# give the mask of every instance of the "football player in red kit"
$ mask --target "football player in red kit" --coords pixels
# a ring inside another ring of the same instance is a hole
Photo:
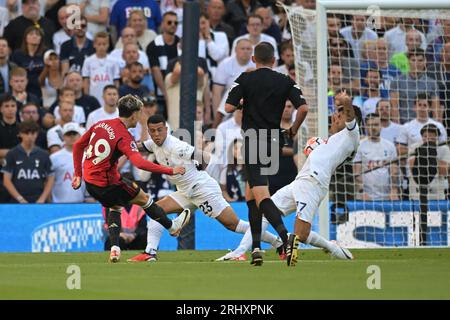
[[[118,101],[119,118],[101,121],[94,124],[73,146],[74,174],[71,186],[75,189],[80,188],[82,176],[86,184],[86,188],[90,195],[100,202],[103,206],[110,209],[107,220],[111,245],[110,262],[118,262],[120,258],[119,240],[121,228],[121,209],[127,204],[135,204],[141,206],[149,216],[165,227],[173,236],[177,236],[190,219],[190,212],[187,208],[176,218],[172,220],[168,219],[164,211],[152,200],[151,196],[142,191],[137,184],[122,177],[118,171],[118,159],[124,154],[133,165],[143,170],[170,175],[185,174],[185,168],[181,166],[172,168],[155,164],[142,158],[135,142],[128,129],[136,126],[143,104],[139,99],[131,95],[126,95]],[[83,164],[83,153],[85,156]]]

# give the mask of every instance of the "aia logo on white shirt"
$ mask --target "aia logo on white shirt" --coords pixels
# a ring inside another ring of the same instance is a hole
[[[105,73],[106,74],[97,74],[92,77],[92,82],[112,82],[111,78],[109,74]]]
[[[67,181],[67,180],[71,181],[72,180],[72,176],[71,176],[70,172],[68,172],[66,171],[64,175],[63,182]]]

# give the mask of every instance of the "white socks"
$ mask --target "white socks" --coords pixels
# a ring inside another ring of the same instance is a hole
[[[266,231],[268,227],[269,223],[267,219],[264,217],[263,216],[262,222],[261,237],[261,241],[264,242],[271,244],[274,247],[276,247],[278,240],[277,242],[277,237],[273,234],[267,231]]]
[[[235,232],[239,233],[245,233],[238,247],[233,251],[234,255],[239,256],[243,254],[247,251],[251,249],[252,243],[252,237],[249,222],[244,221],[240,220],[238,225],[236,228]],[[277,243],[277,237],[273,234],[267,231],[266,230],[269,223],[266,218],[263,217],[262,223],[261,236],[261,240],[264,242],[269,243],[274,247]],[[245,225],[247,229],[243,230],[243,228]],[[238,231],[239,228],[239,232]]]
[[[148,230],[147,235],[147,245],[145,251],[145,252],[150,254],[155,253],[159,245],[160,241],[161,238],[165,229],[161,224],[152,219],[149,219],[147,226]]]
[[[317,233],[313,231],[310,231],[310,233],[306,241],[306,244],[311,244],[311,245],[329,250],[331,252],[336,248],[335,244],[327,240],[323,237]]]
[[[239,220],[238,225],[236,227],[235,232],[238,233],[242,233],[242,234],[246,233],[246,231],[250,229],[250,227],[249,222],[241,220]]]

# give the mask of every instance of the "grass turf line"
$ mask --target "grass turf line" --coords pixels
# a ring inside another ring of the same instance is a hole
[[[121,262],[116,264],[107,263],[108,252],[88,253],[34,253],[0,254],[0,299],[203,299],[450,299],[450,248],[426,249],[352,250],[356,260],[352,261],[341,261],[332,259],[320,250],[302,250],[298,264],[292,268],[288,268],[284,261],[280,261],[273,250],[266,252],[263,267],[253,267],[248,262],[213,262],[214,259],[223,255],[224,251],[168,251],[159,253],[159,261],[155,263],[129,263],[125,261],[138,252],[123,251]],[[71,275],[66,273],[67,267],[74,264],[81,268],[81,290],[69,290],[66,286],[67,278]],[[381,290],[369,290],[366,285],[369,275],[366,270],[371,265],[378,265],[381,270]]]

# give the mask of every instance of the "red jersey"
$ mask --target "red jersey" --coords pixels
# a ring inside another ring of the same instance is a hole
[[[137,167],[148,171],[173,175],[172,168],[157,165],[143,159],[138,150],[136,142],[120,119],[116,119],[100,121],[95,124],[75,143],[73,152],[75,176],[82,176],[81,164],[84,150],[85,158],[83,166],[84,180],[92,184],[101,187],[116,184],[120,181],[120,174],[117,168],[119,159],[123,154]]]

